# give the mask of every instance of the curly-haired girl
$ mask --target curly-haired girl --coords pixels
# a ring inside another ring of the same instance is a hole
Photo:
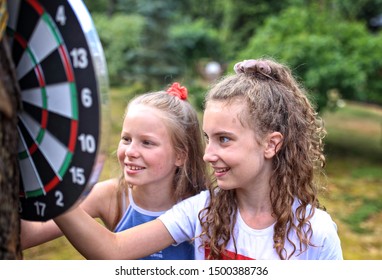
[[[174,243],[178,244],[187,240],[195,240],[195,259],[342,259],[342,252],[336,226],[330,216],[318,203],[319,186],[318,180],[325,163],[322,141],[326,131],[302,88],[293,77],[288,67],[269,59],[246,60],[235,65],[235,74],[226,77],[213,86],[206,96],[206,105],[203,118],[203,128],[207,143],[203,160],[209,163],[216,181],[208,190],[181,202],[154,221],[118,234],[97,230],[97,225],[90,222],[80,227],[77,216],[86,216],[82,211],[75,210],[55,220],[77,248],[91,258],[137,258]],[[91,246],[104,241],[105,246]],[[78,229],[75,233],[70,228]]]

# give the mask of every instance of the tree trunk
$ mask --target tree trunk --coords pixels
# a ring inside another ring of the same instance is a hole
[[[8,43],[6,37],[0,38],[0,259],[6,259],[11,260],[18,259],[22,259],[22,253],[20,245],[20,220],[18,210],[19,196],[19,169],[17,159],[17,144],[18,140],[17,125],[17,114],[21,108],[20,92],[14,69],[15,69],[11,56]]]

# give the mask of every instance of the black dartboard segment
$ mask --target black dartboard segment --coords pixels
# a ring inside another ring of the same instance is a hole
[[[20,205],[21,217],[26,220],[43,221],[51,219],[66,211],[91,189],[100,174],[100,155],[99,150],[100,140],[101,106],[103,95],[101,88],[106,88],[107,71],[102,49],[91,18],[84,4],[79,0],[8,0],[7,5],[9,16],[7,31],[21,93],[23,109],[18,117],[19,144],[18,155],[21,178]]]

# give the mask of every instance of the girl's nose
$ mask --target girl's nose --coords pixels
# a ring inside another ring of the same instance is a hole
[[[218,160],[218,157],[216,153],[211,144],[207,144],[205,150],[204,154],[203,159],[205,162],[214,162]]]
[[[129,143],[131,144],[126,145],[125,150],[125,155],[128,157],[138,157],[139,155],[139,151],[134,142]]]

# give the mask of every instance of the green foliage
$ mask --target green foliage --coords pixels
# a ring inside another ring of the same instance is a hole
[[[193,83],[189,85],[187,85],[187,86],[189,94],[189,101],[198,111],[203,112],[204,108],[204,97],[207,90],[206,86],[201,85],[203,84],[197,84]]]
[[[222,5],[223,12],[222,19],[218,19],[221,23],[220,29],[224,36],[227,52],[231,52],[233,54],[228,53],[228,58],[232,57],[236,52],[242,50],[246,45],[251,37],[255,35],[266,19],[271,15],[276,15],[288,6],[288,1],[268,0],[232,0],[228,1],[222,0]]]
[[[291,6],[301,6],[299,7],[307,6],[315,2],[318,4],[318,8],[322,10],[326,10],[327,13],[334,13],[347,20],[352,21],[357,20],[366,24],[374,17],[382,13],[382,0],[364,0],[360,1],[348,0],[322,0],[318,1],[306,0],[287,0],[288,4]]]
[[[363,233],[373,231],[370,229],[365,229],[362,225],[364,222],[368,220],[371,216],[376,215],[380,212],[382,211],[382,201],[378,198],[376,199],[363,199],[360,206],[357,209],[344,219],[344,220],[350,227],[354,232],[359,233]]]
[[[382,104],[382,99],[379,94],[382,86],[381,74],[382,64],[382,51],[380,47],[382,43],[382,36],[370,34],[364,25],[358,22],[352,22],[346,21],[335,14],[331,15],[328,11],[322,11],[315,6],[305,8],[299,7],[291,7],[285,10],[278,16],[269,17],[264,24],[251,39],[248,45],[238,56],[242,59],[252,57],[270,56],[282,61],[291,67],[304,84],[307,89],[313,93],[319,108],[325,107],[328,100],[328,91],[335,89],[346,99],[367,101]]]
[[[362,178],[366,180],[372,181],[376,181],[378,180],[382,181],[382,173],[380,168],[379,167],[369,166],[364,166],[362,167],[353,169],[352,176],[354,178]]]
[[[360,1],[348,0],[334,0],[335,3],[339,10],[346,18],[351,19],[355,19],[362,20],[368,22],[372,18],[382,13],[382,0],[364,0]]]
[[[105,52],[109,75],[110,84],[113,86],[129,82],[134,78],[131,74],[134,67],[132,61],[133,54],[140,48],[140,37],[144,23],[144,19],[138,15],[131,15],[117,14],[110,18],[102,14],[93,14],[92,16]]]
[[[179,59],[175,49],[169,37],[169,31],[174,15],[174,11],[179,4],[175,1],[151,1],[147,0],[131,1],[136,9],[135,13],[143,17],[145,22],[140,38],[140,48],[135,50],[131,57],[131,62],[133,66],[132,73],[133,79],[146,85],[147,90],[160,88],[172,82],[172,80],[180,75],[180,70]]]
[[[211,28],[205,19],[199,19],[194,21],[186,21],[173,25],[170,30],[170,39],[179,56],[179,60],[182,64],[183,74],[189,72],[188,69],[197,67],[197,62],[202,59],[219,60],[223,56],[221,47],[222,43],[220,39],[219,34],[215,29]]]
[[[214,60],[224,64],[242,59],[271,56],[290,66],[311,95],[319,110],[338,104],[328,96],[334,92],[338,93],[336,97],[372,103],[382,104],[382,63],[381,56],[382,34],[370,32],[367,28],[367,21],[373,16],[382,12],[382,0],[367,0],[355,2],[350,0],[326,0],[322,1],[298,0],[277,1],[213,0],[209,1],[195,0],[178,1],[120,0],[85,1],[93,15],[105,51],[112,85],[130,84],[136,82],[145,85],[147,90],[162,87],[176,80],[200,78],[200,67],[206,60]],[[99,19],[102,10],[104,19]]]
[[[88,9],[91,13],[102,13],[106,11],[110,0],[83,0],[83,1]]]
[[[276,14],[288,5],[288,1],[268,0],[213,0],[209,1],[201,0],[190,0],[186,1],[182,1],[179,12],[182,16],[191,19],[191,21],[198,21],[202,19],[206,21],[210,27],[215,29],[219,34],[220,40],[225,43],[221,46],[226,51],[220,60],[232,58],[237,50],[242,49],[250,37],[255,33],[257,28],[261,25],[268,16],[272,14]]]

